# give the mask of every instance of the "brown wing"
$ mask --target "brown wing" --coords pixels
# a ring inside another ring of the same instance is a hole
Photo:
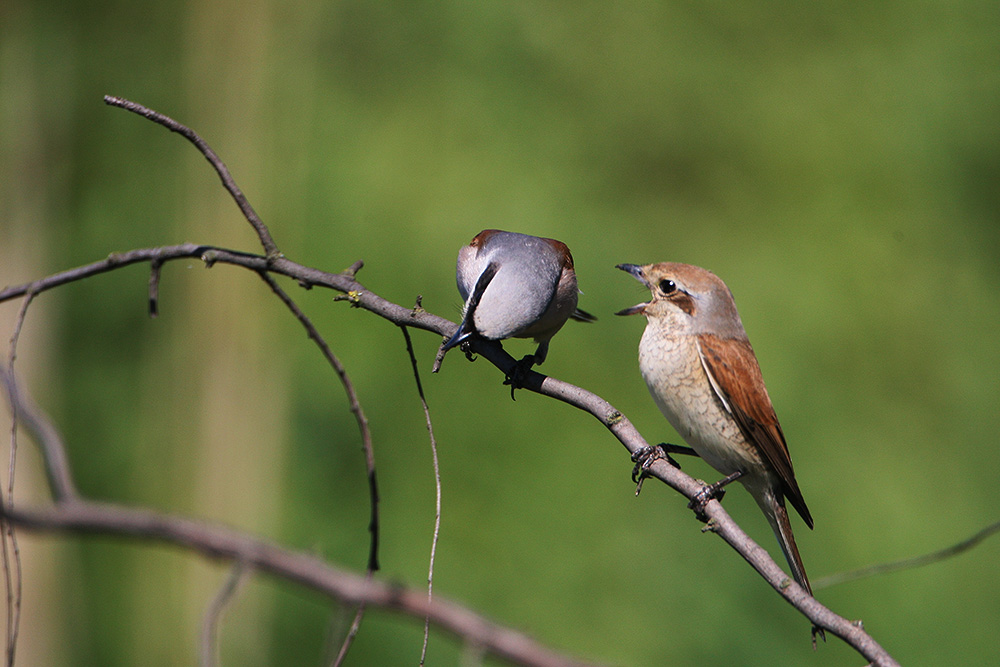
[[[783,492],[808,526],[812,529],[813,521],[795,479],[790,457],[782,430],[765,387],[756,357],[748,340],[725,339],[709,334],[699,334],[698,339],[702,361],[715,390],[738,424],[747,440],[758,449],[782,481]]]

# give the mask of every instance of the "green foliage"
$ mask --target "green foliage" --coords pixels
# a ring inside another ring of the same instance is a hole
[[[643,388],[635,357],[643,322],[611,315],[649,296],[612,266],[619,262],[682,261],[709,267],[732,287],[786,433],[816,530],[795,526],[812,577],[941,548],[997,519],[998,327],[1000,33],[993,3],[672,3],[362,2],[54,3],[8,0],[0,12],[0,283],[18,283],[130,248],[194,241],[259,252],[255,238],[201,157],[178,136],[101,102],[103,93],[132,98],[195,128],[225,160],[288,258],[333,271],[364,258],[360,281],[388,299],[457,319],[454,255],[478,230],[493,227],[559,238],[575,253],[584,308],[601,318],[595,325],[569,324],[554,340],[543,371],[597,392],[632,419],[651,442],[676,439]],[[226,522],[361,571],[366,559],[368,506],[358,434],[335,376],[266,286],[249,273],[191,262],[165,266],[158,320],[145,319],[146,273],[134,267],[42,296],[29,317],[18,366],[23,379],[63,428],[85,493]],[[436,591],[573,654],[617,664],[845,664],[858,659],[836,638],[812,653],[807,625],[719,541],[701,534],[681,498],[652,483],[634,500],[626,452],[592,418],[524,391],[512,404],[495,368],[451,352],[438,376],[428,375],[438,338],[413,331],[439,444],[444,490]],[[226,570],[175,552],[89,538],[28,536],[21,655],[27,664],[190,664],[195,660],[199,621]],[[402,338],[396,328],[325,293],[289,287],[351,373],[372,426],[382,495],[383,577],[419,587],[425,580],[435,502],[429,446]],[[817,592],[820,600],[864,625],[902,664],[985,664],[996,658],[990,627],[1000,622],[996,542],[944,564]],[[224,619],[222,664],[319,664],[352,614],[305,591],[254,579]],[[420,651],[420,624],[372,611],[348,664],[414,664]],[[753,505],[738,488],[725,498],[730,511],[772,554],[777,546]],[[462,647],[435,633],[430,664],[457,662]],[[710,480],[716,473],[693,461],[684,468]],[[531,345],[514,340],[506,348],[519,358]],[[0,306],[6,332],[17,305]]]

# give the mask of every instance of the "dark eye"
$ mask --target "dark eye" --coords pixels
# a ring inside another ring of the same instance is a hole
[[[659,282],[658,286],[660,290],[663,294],[668,295],[672,293],[678,289],[674,281],[668,279],[664,279]]]

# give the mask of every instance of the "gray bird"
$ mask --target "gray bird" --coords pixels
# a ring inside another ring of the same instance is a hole
[[[490,229],[481,232],[459,251],[456,271],[457,285],[464,301],[463,320],[455,334],[441,346],[441,354],[476,335],[488,340],[501,340],[509,338],[533,338],[538,345],[536,352],[520,360],[529,367],[545,360],[550,340],[570,318],[582,321],[595,321],[593,316],[577,308],[578,289],[572,256],[567,246],[560,241],[523,234]]]

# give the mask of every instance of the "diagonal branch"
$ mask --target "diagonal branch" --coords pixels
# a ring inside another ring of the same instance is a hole
[[[6,289],[0,292],[0,302],[33,291],[40,292],[68,282],[137,262],[197,257],[210,266],[219,263],[232,264],[260,273],[269,271],[294,278],[303,286],[325,287],[342,292],[353,307],[363,308],[395,324],[432,331],[444,337],[452,335],[458,325],[422,309],[407,308],[391,302],[368,290],[351,275],[344,273],[333,274],[300,265],[282,257],[270,263],[264,257],[207,246],[186,245],[138,250],[115,254],[100,262],[50,276],[31,283]],[[726,541],[782,596],[815,624],[842,638],[876,665],[895,665],[893,659],[862,629],[822,605],[789,579],[766,551],[748,537],[717,501],[710,501],[704,509],[711,529]],[[594,416],[633,454],[649,445],[627,417],[600,396],[558,379],[530,370],[522,379],[522,388],[562,401]],[[660,459],[649,468],[649,473],[690,499],[702,489],[699,482]],[[517,361],[506,353],[498,342],[476,339],[471,342],[472,351],[482,356],[508,376],[514,372]]]

